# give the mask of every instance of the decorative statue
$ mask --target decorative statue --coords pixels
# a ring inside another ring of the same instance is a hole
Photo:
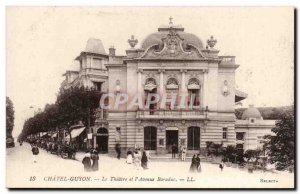
[[[215,40],[213,36],[211,36],[210,39],[207,40],[207,43],[210,48],[213,49],[214,45],[215,46],[217,42],[216,38]]]
[[[132,49],[135,47],[138,42],[137,38],[136,40],[133,34],[131,37],[131,39],[128,39],[128,42]]]

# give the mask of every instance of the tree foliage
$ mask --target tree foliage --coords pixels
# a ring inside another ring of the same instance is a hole
[[[44,132],[53,131],[57,129],[65,129],[70,133],[71,131],[70,126],[77,124],[81,121],[85,126],[89,126],[94,124],[96,117],[96,109],[99,108],[99,102],[101,95],[96,89],[92,88],[80,88],[76,87],[65,90],[60,91],[56,101],[54,104],[47,104],[42,112],[39,113],[25,121],[21,135],[20,134],[19,139],[24,139],[27,135],[34,134],[40,132]]]
[[[294,154],[295,144],[295,137],[294,132],[295,128],[294,117],[294,111],[292,110],[285,113],[280,116],[281,119],[276,123],[276,127],[271,130],[273,131],[275,135],[270,136],[272,135],[265,136],[266,141],[264,145],[264,149],[266,150],[267,154],[269,157],[272,164],[275,164],[276,168],[276,169],[281,170],[287,169],[289,166],[294,164],[295,152]]]
[[[12,137],[12,133],[14,126],[14,109],[13,104],[9,97],[6,97],[6,136],[8,137]]]

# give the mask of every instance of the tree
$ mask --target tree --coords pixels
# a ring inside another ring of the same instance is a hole
[[[207,157],[208,156],[212,155],[211,154],[211,150],[210,150],[213,144],[213,142],[211,141],[206,141]]]
[[[264,149],[265,149],[267,154],[269,157],[272,164],[275,164],[277,170],[284,170],[288,168],[290,166],[294,164],[295,153],[294,152],[295,147],[294,122],[294,110],[292,110],[285,113],[280,116],[280,120],[276,123],[276,127],[272,129],[272,133],[273,131],[275,135],[269,135],[265,136],[266,141],[264,145]]]
[[[14,126],[14,109],[13,104],[9,97],[6,97],[6,137],[12,137],[12,133]]]
[[[213,143],[212,145],[213,151],[212,149],[212,153],[214,156],[218,156],[222,153],[222,149],[223,143],[219,144],[217,143]]]
[[[224,149],[223,153],[225,161],[230,162],[236,162],[237,151],[235,147],[231,145],[229,145]]]
[[[78,124],[81,120],[87,128],[91,126],[89,125],[93,125],[96,119],[96,109],[99,108],[99,103],[101,95],[96,89],[92,88],[85,88],[81,87],[81,88],[76,87],[65,90],[62,90],[60,94],[58,95],[56,103],[58,107],[59,117],[59,121],[60,126],[67,130],[70,135],[70,143],[72,143],[71,126]]]

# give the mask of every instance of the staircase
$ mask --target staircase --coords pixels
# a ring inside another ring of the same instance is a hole
[[[157,161],[174,162],[182,162],[181,159],[178,154],[176,154],[176,158],[174,159],[172,159],[172,154],[162,154],[160,155],[156,154],[152,154],[150,160],[153,161]],[[201,163],[202,162],[210,162],[211,160],[211,159],[204,156],[200,156]],[[191,162],[193,156],[191,155],[187,155],[186,158],[185,162]]]

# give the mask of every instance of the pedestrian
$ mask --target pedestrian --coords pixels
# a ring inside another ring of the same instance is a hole
[[[145,151],[144,150],[141,160],[141,165],[143,168],[144,169],[148,169],[147,163],[148,161],[148,159]]]
[[[133,158],[134,166],[137,167],[135,168],[139,170],[140,166],[140,160],[138,151],[135,151],[134,154]]]
[[[129,150],[127,153],[126,163],[128,164],[132,164],[133,160],[132,151]]]
[[[182,161],[185,161],[186,159],[186,148],[184,146],[182,149],[182,153],[181,157]]]
[[[182,149],[183,149],[182,145],[180,145],[179,150],[178,157],[181,158],[182,158]]]
[[[121,148],[119,143],[117,143],[115,149],[117,153],[117,157],[120,161],[121,153]]]
[[[197,154],[196,160],[197,164],[197,171],[200,172],[201,172],[201,163],[199,162],[201,162],[200,158],[200,154]]]
[[[34,163],[37,163],[37,157],[39,153],[39,151],[38,147],[34,144],[33,143],[32,150],[34,161]]]
[[[197,166],[196,155],[193,155],[192,161],[190,167],[190,172],[196,172],[197,170]]]
[[[172,150],[172,158],[176,158],[176,145],[174,143],[171,148]]]
[[[149,162],[150,162],[151,154],[150,156],[150,151],[148,150],[145,151],[148,161]]]
[[[93,163],[92,164],[92,170],[94,171],[98,171],[99,166],[98,168],[99,155],[97,149],[93,149],[91,158]]]
[[[84,171],[88,172],[91,171],[91,162],[90,153],[88,152],[86,152],[85,156],[82,161],[82,163],[84,166]]]
[[[219,165],[219,169],[220,167],[221,171],[223,171],[224,165],[223,159]]]

